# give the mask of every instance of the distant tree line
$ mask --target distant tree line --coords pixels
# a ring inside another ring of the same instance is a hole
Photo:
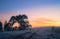
[[[5,20],[4,27],[3,29],[2,25],[3,25],[1,21],[0,22],[0,31],[4,30],[5,31],[9,31],[20,30],[24,30],[30,27],[31,27],[30,22],[29,24],[28,17],[24,14],[22,15],[12,16],[8,22],[6,21]],[[13,27],[13,25],[16,21],[17,22],[19,23],[19,27],[17,28],[18,27]]]

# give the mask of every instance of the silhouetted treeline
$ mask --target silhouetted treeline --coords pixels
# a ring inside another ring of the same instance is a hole
[[[19,30],[25,30],[27,28],[31,27],[31,26],[28,20],[28,18],[25,14],[23,15],[11,16],[10,20],[8,21],[9,22],[5,21],[4,26],[4,31],[8,31]],[[13,27],[14,22],[15,23],[18,22],[19,23],[19,27]],[[2,22],[0,22],[0,32],[2,28]]]
[[[0,31],[2,31],[2,22],[0,20]]]

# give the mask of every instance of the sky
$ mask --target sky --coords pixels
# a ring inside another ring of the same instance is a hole
[[[60,26],[60,0],[0,0],[0,22],[1,20],[4,24],[5,20],[9,20],[11,16],[13,16],[21,14],[26,14],[27,15],[29,19],[28,19],[30,23],[32,26],[33,27],[38,27],[51,26]],[[16,23],[16,25],[17,25],[17,24]]]

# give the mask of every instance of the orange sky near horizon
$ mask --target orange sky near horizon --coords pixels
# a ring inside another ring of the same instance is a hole
[[[56,20],[48,19],[46,19],[42,18],[44,19],[39,19],[31,21],[30,20],[31,25],[34,25],[31,27],[41,27],[52,26],[60,26],[60,22]]]
[[[8,21],[9,20],[11,16],[15,16],[21,14],[26,14],[27,15],[29,19],[28,19],[30,23],[32,26],[33,27],[38,27],[51,26],[60,26],[60,6],[47,6],[49,7],[45,6],[43,7],[30,7],[29,9],[29,7],[22,10],[18,9],[20,10],[14,10],[1,13],[0,11],[1,15],[0,13],[0,20],[1,22],[2,20],[3,24],[6,19]],[[13,26],[17,25],[19,24],[16,24]]]
[[[38,18],[40,19],[30,20],[28,19],[33,28],[36,27],[41,27],[52,26],[60,26],[60,21],[51,19],[43,18]],[[13,26],[13,27],[18,26],[20,25],[17,23],[16,22]],[[6,20],[2,19],[4,20],[0,20],[4,22]],[[8,19],[7,18],[7,20],[8,20]]]
[[[39,19],[34,20],[30,21],[32,20],[29,21],[33,28],[36,27],[42,27],[53,26],[57,27],[60,26],[60,22],[56,20],[47,19],[41,18]],[[12,26],[14,27],[15,26],[20,26],[18,25],[20,24],[16,23]]]

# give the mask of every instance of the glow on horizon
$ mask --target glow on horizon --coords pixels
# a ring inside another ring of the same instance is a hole
[[[59,9],[60,11],[59,7],[53,7],[49,6],[47,7],[39,7],[41,8],[37,7],[33,8],[34,7],[30,8],[27,8],[21,11],[21,10],[14,11],[10,12],[6,12],[6,14],[0,14],[0,18],[3,18],[1,19],[0,20],[4,22],[5,20],[9,20],[11,16],[13,16],[21,14],[25,14],[30,18],[28,19],[30,23],[32,26],[33,27],[38,27],[51,26],[60,26],[60,16],[59,18],[60,14],[59,16],[60,12]],[[7,15],[8,15],[8,16],[7,17]]]
[[[52,26],[60,26],[60,21],[48,19],[41,18],[41,19],[34,20],[30,22],[33,26],[31,27],[41,27]]]

